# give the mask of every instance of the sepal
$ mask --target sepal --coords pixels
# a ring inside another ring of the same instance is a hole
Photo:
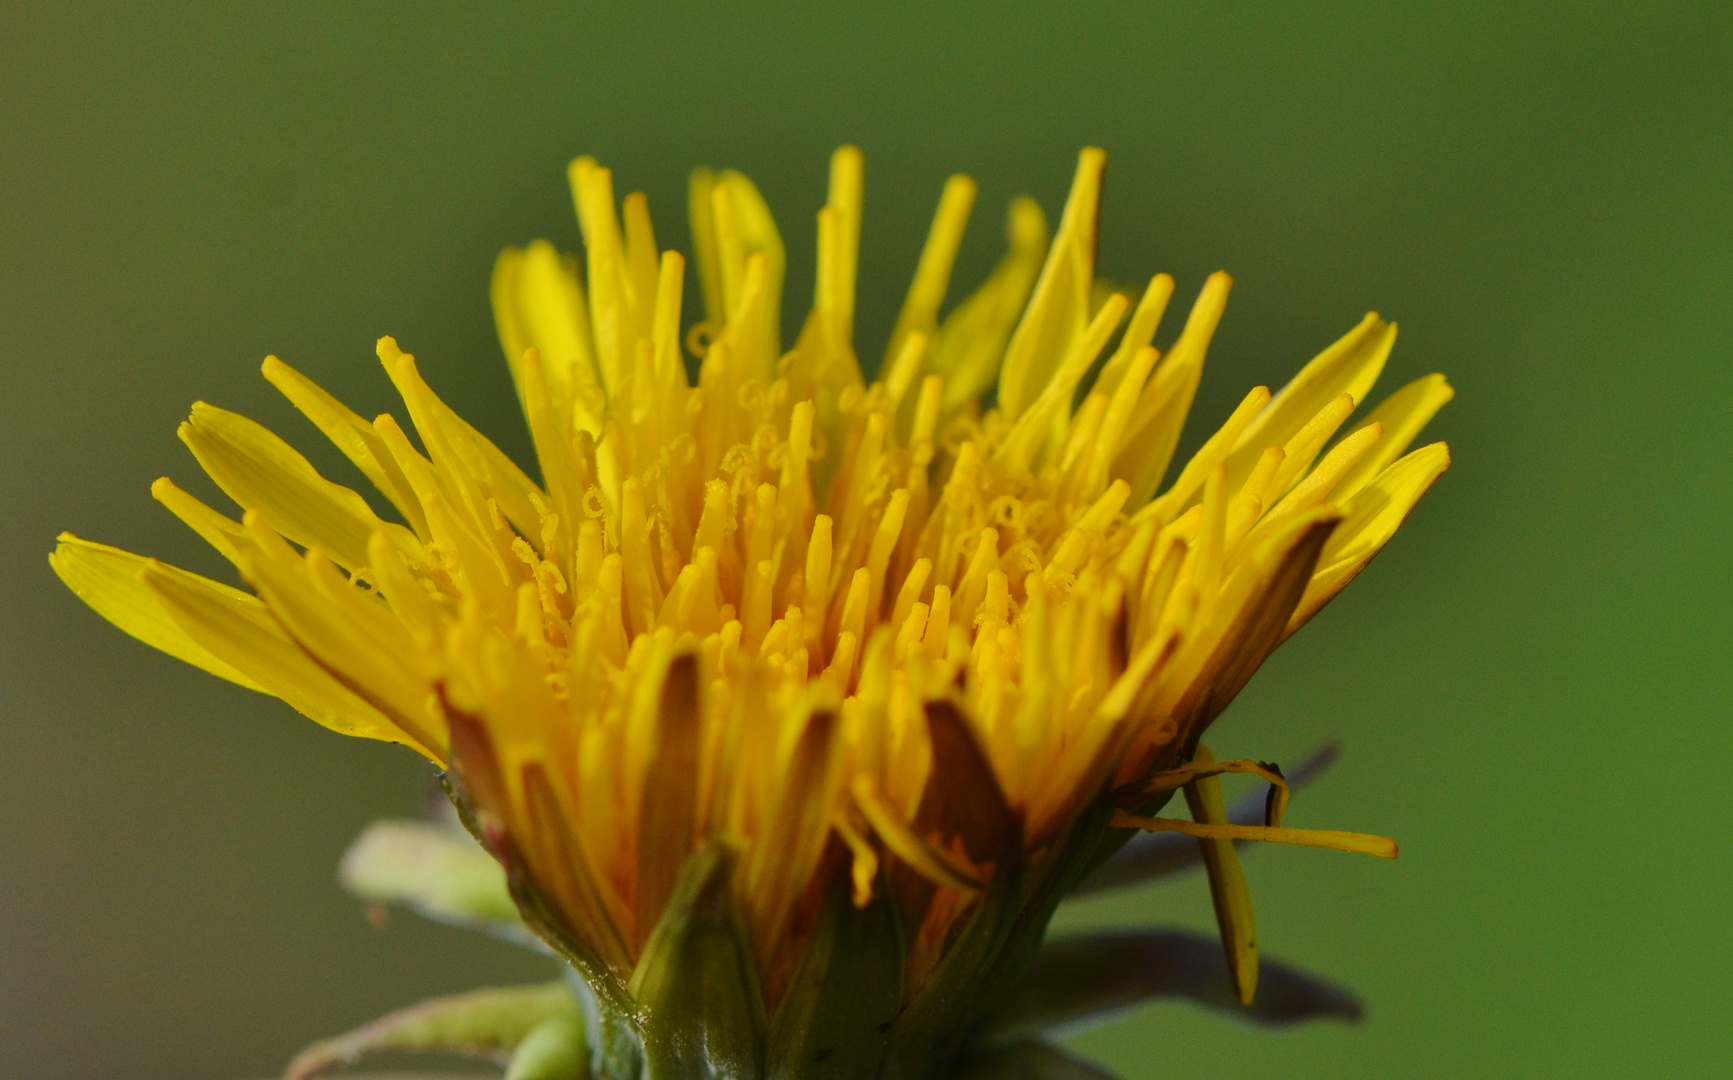
[[[989,985],[991,972],[1018,923],[1022,898],[1022,868],[1010,860],[996,868],[987,888],[936,969],[892,1027],[881,1074],[886,1080],[914,1080],[942,1074],[956,1055],[962,1039],[981,1004],[982,993]]]
[[[1022,908],[1003,946],[977,982],[975,1006],[965,1020],[965,1038],[974,1031],[982,1017],[990,1013],[1005,995],[1019,985],[1038,958],[1047,929],[1060,902],[1098,861],[1098,850],[1104,838],[1105,826],[1113,814],[1113,791],[1105,787],[1072,825],[1068,833],[1055,843],[1053,852],[1043,861],[1022,899]]]
[[[440,779],[463,827],[502,865],[510,894],[526,927],[582,975],[589,996],[597,1006],[592,1012],[606,1020],[632,1014],[631,999],[619,977],[573,931],[534,875],[505,825],[507,799],[499,763],[491,742],[479,722],[457,711],[448,709],[453,765]],[[614,1040],[597,1040],[595,1053],[602,1055]],[[604,1024],[604,1034],[615,1025]]]
[[[976,1040],[985,1047],[1018,1045],[1031,1038],[1068,1035],[1109,1022],[1128,1009],[1157,998],[1183,998],[1258,1024],[1277,1027],[1315,1019],[1359,1021],[1364,1009],[1353,993],[1281,963],[1265,960],[1260,971],[1259,993],[1253,1005],[1241,1007],[1218,940],[1179,930],[1111,932],[1064,939],[1048,943],[1022,983],[983,1021]]]
[[[646,1080],[685,1080],[702,1077],[723,1080],[755,1080],[763,1074],[764,1018],[760,990],[743,923],[729,885],[735,858],[725,846],[713,841],[702,843],[684,863],[673,891],[633,973],[629,989],[638,1005]]]
[[[901,1007],[906,949],[893,904],[883,888],[877,889],[873,900],[862,908],[852,904],[847,881],[839,878],[830,888],[805,956],[779,1005],[771,1037],[766,1072],[770,1080],[846,1080],[877,1075],[889,1033]]]

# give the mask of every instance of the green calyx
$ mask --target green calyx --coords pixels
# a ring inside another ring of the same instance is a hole
[[[476,928],[557,956],[567,965],[561,982],[437,998],[309,1048],[290,1066],[290,1080],[308,1080],[377,1050],[443,1051],[492,1058],[507,1069],[504,1080],[1088,1080],[1109,1075],[1051,1042],[1153,999],[1183,999],[1259,1025],[1278,1026],[1319,1019],[1358,1020],[1362,1007],[1348,992],[1265,957],[1253,1002],[1242,1005],[1247,980],[1224,963],[1223,943],[1181,930],[1136,930],[1045,940],[1048,924],[1066,897],[1209,866],[1209,845],[1176,835],[1140,836],[1110,826],[1116,806],[1106,791],[1032,862],[1017,844],[1002,849],[987,885],[950,932],[937,965],[913,988],[905,966],[914,936],[888,872],[882,869],[866,904],[857,906],[842,872],[823,875],[808,924],[794,928],[798,951],[760,970],[735,898],[737,859],[724,843],[704,840],[688,856],[629,976],[610,970],[571,933],[506,839],[488,832],[460,785],[451,788],[472,839],[452,824],[387,822],[369,828],[344,859],[342,881],[370,905],[400,904],[440,921]],[[1247,823],[1263,819],[1263,791],[1203,816]],[[1294,771],[1295,784],[1329,763],[1321,758]],[[1137,808],[1152,813],[1171,792]]]
[[[882,889],[864,908],[853,905],[845,883],[839,880],[829,889],[808,949],[778,1008],[771,1035],[766,1072],[770,1080],[839,1080],[878,1075],[890,1033],[902,1009],[906,944],[893,907]]]
[[[640,1008],[638,1023],[643,1045],[643,1076],[649,1080],[683,1080],[689,1078],[752,1080],[762,1075],[765,1025],[761,995],[743,925],[729,889],[733,858],[722,845],[706,842],[687,859],[660,920],[652,932],[629,987]]]

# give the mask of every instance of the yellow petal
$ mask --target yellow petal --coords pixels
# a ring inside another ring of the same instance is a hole
[[[1126,312],[1129,303],[1122,294],[1115,293],[1102,306],[1084,330],[1072,338],[1070,348],[1039,393],[1019,415],[1011,431],[994,453],[994,462],[1015,470],[1021,470],[1031,466],[1055,419],[1066,415],[1076,386],[1104,347]]]
[[[700,167],[690,173],[688,191],[688,218],[693,247],[693,262],[698,274],[706,323],[712,334],[726,322],[726,305],[722,288],[720,264],[715,230],[713,193],[717,183],[717,176],[710,168]],[[693,352],[701,354],[702,350],[694,347]]]
[[[979,398],[997,378],[1000,361],[1048,251],[1049,233],[1047,222],[1038,205],[1026,196],[1012,201],[1007,216],[1008,251],[984,284],[974,293],[957,305],[940,326],[930,352],[929,368],[944,377],[940,413],[947,416]]]
[[[1154,276],[1146,287],[1112,357],[1102,368],[1092,389],[1108,395],[1115,393],[1138,352],[1150,345],[1173,291],[1175,282],[1170,275],[1163,273]]]
[[[405,744],[438,763],[441,756],[406,733],[381,713],[338,682],[286,636],[272,615],[254,598],[161,563],[153,563],[142,570],[142,582],[186,634],[252,678],[264,692],[273,694],[316,722],[342,734]]]
[[[241,524],[219,513],[163,477],[153,483],[151,490],[154,497],[234,564],[239,565],[241,551],[251,546],[252,541]]]
[[[1455,392],[1442,374],[1432,374],[1410,383],[1383,400],[1363,422],[1357,425],[1349,437],[1375,423],[1382,423],[1384,434],[1371,450],[1343,475],[1332,492],[1338,503],[1344,503],[1406,452],[1415,438],[1442,406],[1453,399]]]
[[[444,477],[459,483],[480,512],[484,497],[493,497],[501,513],[522,535],[540,540],[540,519],[534,504],[548,505],[548,496],[494,444],[455,413],[422,379],[413,356],[402,352],[389,336],[378,340],[375,351],[405,401],[416,428]],[[485,513],[478,512],[477,520],[485,520]]]
[[[756,186],[743,174],[734,170],[724,170],[717,179],[717,186],[726,194],[725,198],[732,220],[727,227],[738,253],[729,253],[739,264],[724,269],[724,280],[744,279],[746,261],[756,254],[764,258],[764,284],[763,330],[770,357],[780,356],[781,300],[786,263],[784,247],[773,217]]]
[[[1209,622],[1187,642],[1176,663],[1175,674],[1157,703],[1157,713],[1184,719],[1185,723],[1205,726],[1228,705],[1280,641],[1318,561],[1319,552],[1338,523],[1335,513],[1327,507],[1293,515],[1253,550],[1239,553]]]
[[[588,308],[574,259],[560,254],[551,243],[538,239],[526,249],[506,248],[496,262],[492,284],[492,301],[503,348],[521,400],[525,391],[521,357],[530,348],[541,349],[549,393],[560,410],[576,427],[599,434],[605,410],[605,400],[596,363]]]
[[[1357,404],[1362,403],[1382,370],[1396,337],[1396,324],[1386,322],[1373,313],[1368,313],[1361,323],[1310,361],[1272,400],[1266,410],[1245,431],[1229,464],[1231,486],[1237,490],[1266,447],[1284,445],[1334,399],[1345,392]]]
[[[900,353],[907,336],[913,333],[932,334],[937,326],[937,314],[946,294],[951,273],[977,191],[977,185],[970,177],[959,174],[949,178],[945,185],[909,290],[885,351],[883,365],[886,370]]]
[[[372,425],[291,366],[274,356],[268,356],[261,367],[265,377],[314,423],[405,517],[422,537],[427,537],[425,518],[409,484]]]
[[[355,491],[324,479],[303,456],[266,428],[237,414],[200,402],[194,405],[190,419],[181,425],[180,434],[201,465],[223,491],[244,508],[261,512],[288,538],[304,546],[322,545],[340,562],[352,570],[366,565],[368,537],[375,531],[384,530],[404,550],[420,561],[420,543],[405,527],[381,520]]]
[[[627,946],[617,918],[611,913],[607,891],[598,878],[572,825],[579,820],[565,807],[541,763],[534,762],[524,765],[522,773],[527,829],[519,842],[530,848],[543,881],[539,882],[560,900],[561,910],[579,936],[609,969],[622,976],[631,970],[633,950]]]
[[[589,303],[597,369],[603,389],[610,398],[620,391],[636,336],[637,317],[625,268],[624,241],[616,212],[612,173],[587,156],[573,160],[567,170],[586,250]]]
[[[1180,336],[1146,384],[1134,408],[1113,464],[1112,476],[1128,480],[1132,488],[1130,505],[1137,509],[1149,500],[1166,474],[1199,385],[1209,345],[1222,316],[1233,279],[1223,271],[1212,274],[1199,293]]]
[[[401,649],[388,648],[375,636],[379,621],[364,626],[348,618],[351,613],[333,604],[315,584],[306,561],[295,554],[256,513],[249,512],[245,521],[259,548],[243,559],[242,573],[292,640],[335,679],[386,716],[411,742],[436,761],[447,740],[441,721],[429,708],[427,682],[400,660]],[[313,563],[318,561],[318,549],[312,549]]]
[[[1284,637],[1296,631],[1354,579],[1388,542],[1423,495],[1451,464],[1447,444],[1438,442],[1416,450],[1389,466],[1344,506],[1342,522],[1323,549],[1318,566],[1288,624]]]
[[[1215,468],[1226,459],[1243,431],[1271,401],[1268,389],[1262,386],[1253,388],[1218,431],[1197,451],[1168,491],[1145,507],[1148,514],[1160,522],[1173,520],[1199,496],[1206,480]]]
[[[1342,831],[1225,824],[1204,824],[1176,819],[1143,817],[1117,812],[1112,823],[1116,828],[1134,828],[1150,832],[1176,832],[1199,838],[1271,842],[1324,848],[1390,859],[1398,858],[1398,846],[1393,839],[1376,835]]]
[[[830,266],[821,268],[831,280],[833,286],[827,291],[833,318],[837,321],[836,339],[851,351],[858,269],[859,238],[862,220],[864,181],[864,162],[862,152],[853,145],[844,145],[833,152],[830,163],[828,197],[825,210],[834,215],[834,242],[829,260],[821,254],[821,262],[828,262]]]
[[[843,750],[836,713],[816,710],[807,720],[781,775],[766,830],[749,854],[744,877],[744,891],[755,937],[767,956],[785,930],[789,916],[824,854],[841,792]]]
[[[648,938],[695,844],[696,794],[695,786],[701,730],[704,723],[698,657],[684,652],[669,661],[657,695],[648,764],[644,772],[637,865],[637,926],[640,946]]]
[[[56,551],[49,558],[52,567],[67,587],[114,625],[154,648],[249,689],[267,692],[264,688],[193,640],[159,603],[155,595],[138,577],[151,560],[119,549],[83,540],[70,533],[61,533]],[[200,578],[207,586],[237,603],[253,599],[238,591]]]
[[[977,872],[949,852],[918,836],[897,810],[867,776],[856,777],[852,791],[855,803],[886,847],[932,883],[972,893],[980,891],[984,883]]]
[[[1028,305],[1006,350],[999,383],[998,406],[1008,420],[1016,421],[1035,401],[1088,323],[1095,262],[1098,210],[1106,157],[1102,151],[1093,147],[1082,150],[1056,237]]]

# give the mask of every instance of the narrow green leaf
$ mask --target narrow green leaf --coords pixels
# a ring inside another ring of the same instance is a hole
[[[286,1069],[283,1080],[308,1080],[328,1070],[353,1063],[368,1054],[386,1050],[435,1051],[492,1058],[501,1062],[536,1029],[551,1019],[582,1023],[581,1011],[562,980],[525,987],[483,989],[431,1000],[391,1014],[348,1033],[313,1044],[297,1056]]]
[[[958,1080],[1117,1080],[1116,1075],[1098,1064],[1046,1042],[1031,1040],[1007,1046],[965,1059],[958,1072]]]
[[[501,867],[473,838],[453,826],[410,820],[382,820],[371,823],[352,844],[338,866],[342,886],[369,904],[401,904],[430,919],[467,926],[501,924],[523,931]]]
[[[1181,930],[1105,932],[1048,942],[1023,981],[982,1024],[976,1036],[977,1045],[1008,1046],[1038,1036],[1067,1036],[1108,1022],[1134,1006],[1159,998],[1184,998],[1254,1023],[1276,1027],[1314,1019],[1360,1020],[1363,1008],[1351,993],[1279,962],[1265,960],[1261,966],[1260,992],[1252,1007],[1240,1006],[1218,941]]]

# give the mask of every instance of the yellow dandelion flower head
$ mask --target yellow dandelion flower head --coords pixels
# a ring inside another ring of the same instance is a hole
[[[694,174],[689,209],[704,318],[682,334],[684,257],[658,248],[643,194],[616,203],[610,171],[583,157],[569,171],[586,253],[580,261],[541,241],[499,257],[492,287],[497,326],[535,446],[538,482],[442,402],[390,337],[377,350],[407,415],[364,420],[276,357],[263,373],[354,462],[396,514],[323,477],[289,445],[251,420],[200,402],[179,434],[244,517],[232,520],[163,479],[153,493],[238,567],[252,594],[68,535],[52,559],[66,583],[125,631],[217,675],[274,695],[338,732],[405,743],[450,772],[459,801],[509,871],[528,920],[621,1002],[655,993],[654,945],[671,904],[717,893],[737,915],[749,983],[773,1010],[794,980],[832,894],[895,912],[903,999],[916,1000],[1007,880],[1013,912],[1036,906],[1060,864],[1082,868],[1115,822],[1156,828],[1157,796],[1199,776],[1198,738],[1269,654],[1366,566],[1449,462],[1444,444],[1407,448],[1452,389],[1436,374],[1403,388],[1338,437],[1384,367],[1397,327],[1370,314],[1275,393],[1256,387],[1163,488],[1231,282],[1210,276],[1165,354],[1151,346],[1175,285],[1158,274],[1137,294],[1107,287],[1094,276],[1103,153],[1085,150],[1056,230],[1028,198],[1010,205],[1007,254],[978,289],[939,317],[976,188],[963,176],[950,178],[875,379],[864,378],[853,329],[863,184],[860,152],[846,146],[832,157],[828,200],[818,214],[816,298],[792,345],[781,342],[785,248],[760,192],[738,172]]]

